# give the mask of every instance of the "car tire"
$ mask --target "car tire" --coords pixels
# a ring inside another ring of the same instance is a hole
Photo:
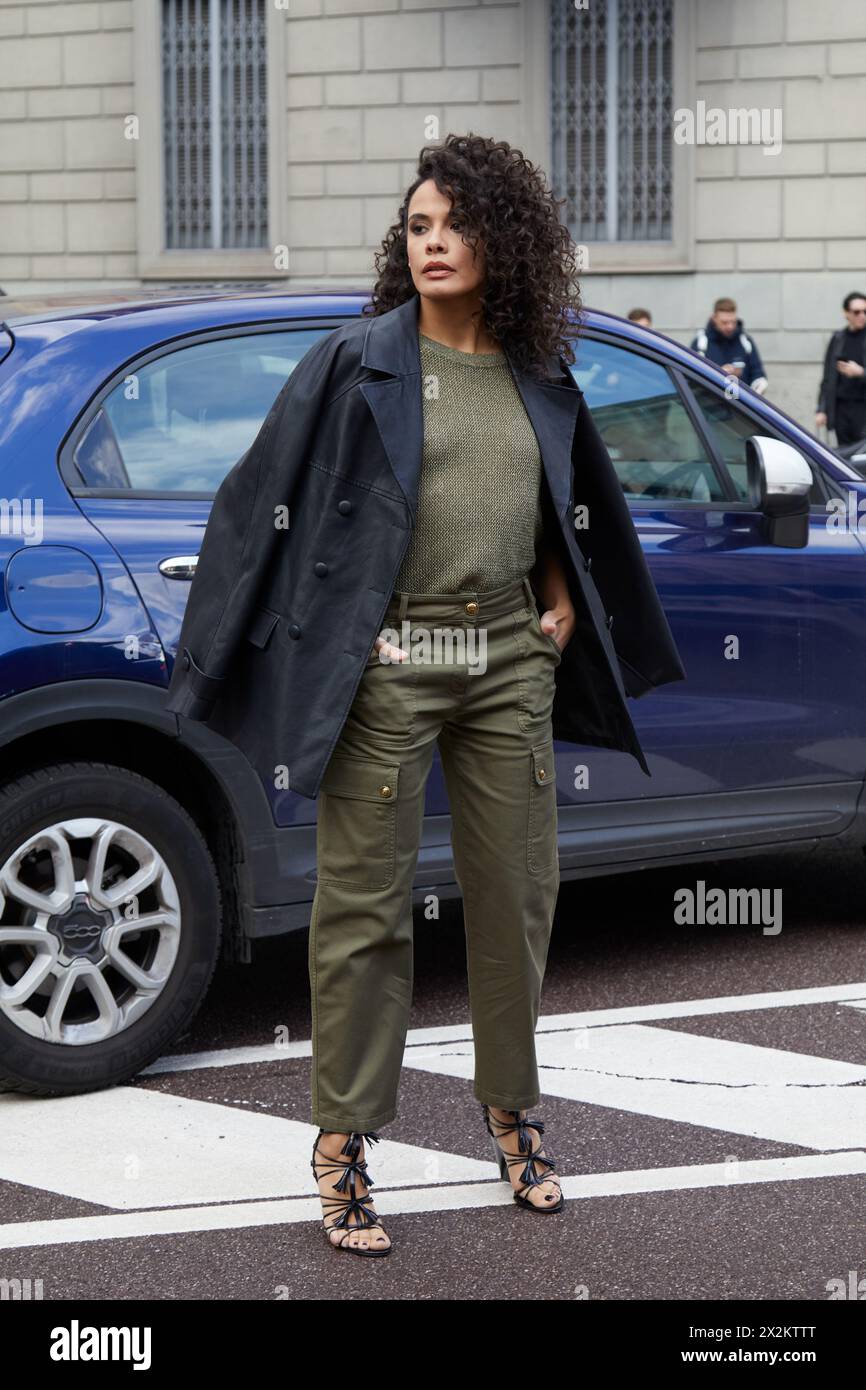
[[[36,769],[0,785],[0,1089],[44,1096],[82,1094],[127,1081],[165,1052],[177,1035],[188,1027],[204,999],[218,959],[222,933],[220,888],[215,864],[199,828],[177,800],[148,778],[121,766],[83,760]]]

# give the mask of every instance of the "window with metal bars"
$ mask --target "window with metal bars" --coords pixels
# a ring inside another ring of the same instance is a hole
[[[163,134],[166,249],[228,248],[233,249],[262,248],[268,244],[268,177],[265,0],[162,0],[161,31]]]
[[[592,0],[586,9],[576,9],[571,0],[550,0],[551,70],[551,182],[557,197],[567,199],[564,216],[574,242],[671,240],[672,234],[672,126],[673,0]]]

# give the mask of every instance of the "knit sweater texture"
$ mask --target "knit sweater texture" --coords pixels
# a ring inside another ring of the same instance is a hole
[[[542,461],[537,441],[504,352],[472,353],[456,349],[419,334],[424,425],[424,438],[416,524],[394,588],[410,593],[443,594],[468,590],[484,592],[523,578],[535,564],[537,548],[543,533],[541,498]]]

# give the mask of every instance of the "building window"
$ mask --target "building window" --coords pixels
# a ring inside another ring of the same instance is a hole
[[[673,185],[672,131],[673,101],[673,0],[594,0],[583,10],[567,0],[551,0],[551,177],[556,196],[567,199],[563,215],[575,243],[668,241],[672,239]]]
[[[163,137],[165,196],[165,246],[168,250],[209,248],[242,249],[266,247],[268,240],[268,198],[266,44],[266,0],[162,0],[161,24]]]

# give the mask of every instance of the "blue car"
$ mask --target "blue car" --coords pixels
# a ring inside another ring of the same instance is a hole
[[[253,940],[307,925],[315,884],[315,802],[261,782],[239,750],[208,728],[164,712],[164,702],[189,587],[215,490],[253,439],[286,377],[317,338],[360,314],[368,292],[287,293],[205,293],[48,310],[0,323],[0,543],[5,584],[0,622],[0,907],[0,1084],[37,1095],[71,1094],[127,1080],[167,1049],[201,1004],[218,958],[248,962]],[[631,704],[652,777],[621,752],[592,748],[589,786],[581,748],[567,743],[556,750],[562,878],[777,850],[864,844],[861,802],[866,768],[866,555],[858,524],[866,480],[783,413],[671,339],[609,314],[586,311],[574,372],[617,469],[688,676]],[[442,768],[433,763],[415,895],[456,893]]]

